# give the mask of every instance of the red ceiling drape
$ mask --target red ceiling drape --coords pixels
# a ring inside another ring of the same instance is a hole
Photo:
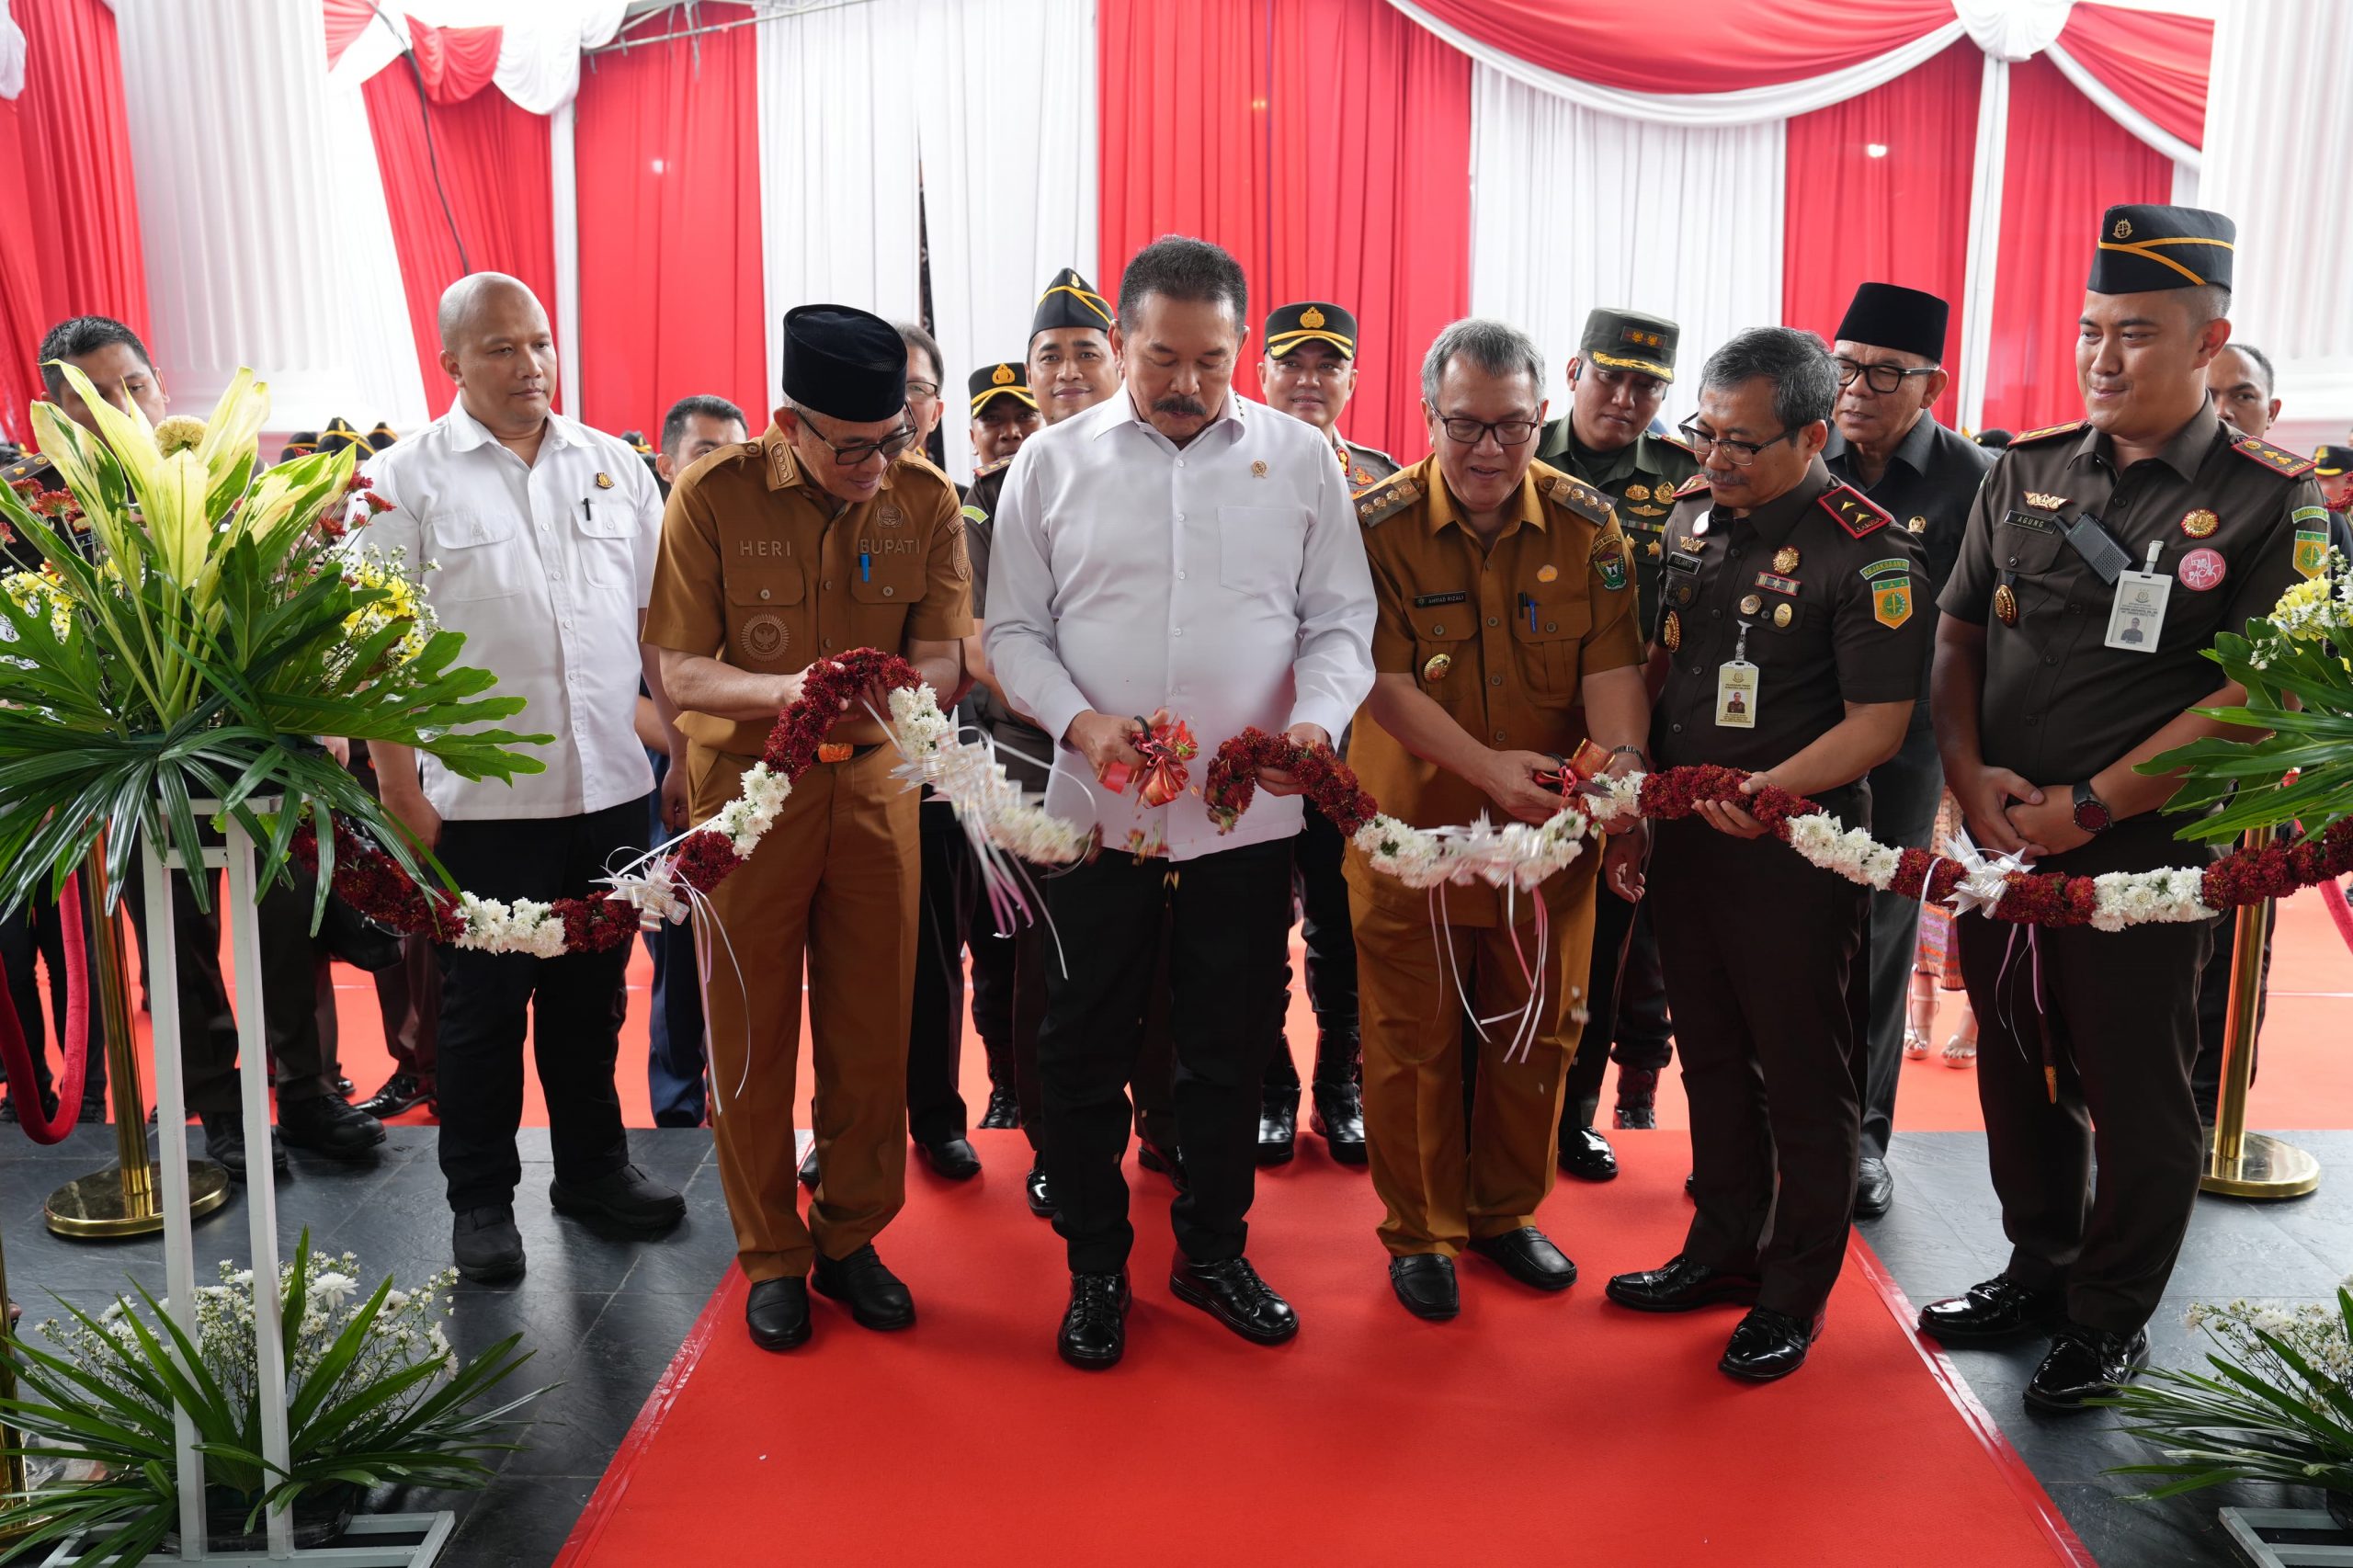
[[[1896,283],[1938,294],[1954,306],[1948,330],[1948,359],[1959,364],[1974,142],[1984,55],[1966,40],[1944,51],[1924,65],[1858,97],[1790,119],[1788,124],[1783,321],[1831,339],[1857,285],[1866,279]],[[1951,392],[1937,413],[1950,419]]]
[[[2032,428],[2082,416],[2074,355],[2085,282],[2102,213],[2109,205],[2169,200],[2173,173],[2172,163],[2129,133],[2072,85],[2052,62],[2039,58],[2011,66],[2000,252],[1996,270],[1984,419],[1987,427]]]
[[[0,228],[0,325],[10,347],[0,378],[0,429],[19,442],[28,438],[28,403],[44,394],[33,356],[47,327],[69,316],[96,312],[123,321],[144,336],[149,328],[147,292],[115,17],[103,0],[17,0],[13,14],[27,36],[26,90],[14,103],[0,102],[0,199],[11,220]],[[169,345],[150,345],[168,367]]]
[[[1470,62],[1376,0],[1104,0],[1098,7],[1101,136],[1099,286],[1115,293],[1120,267],[1145,242],[1172,231],[1212,240],[1237,255],[1250,278],[1254,335],[1267,309],[1295,298],[1330,298],[1357,314],[1366,356],[1356,401],[1342,422],[1346,434],[1409,460],[1427,449],[1415,394],[1420,356],[1438,328],[1468,310]],[[1244,391],[1256,396],[1255,373],[1245,372]]]
[[[1532,65],[1597,85],[1646,93],[1696,94],[1745,89],[1817,77],[1888,53],[1955,20],[1951,0],[1679,0],[1665,6],[1639,0],[1583,0],[1573,6],[1559,0],[1416,0],[1419,8],[1437,21]]]
[[[388,211],[430,409],[439,413],[450,403],[450,383],[439,368],[436,311],[440,292],[469,269],[511,273],[533,290],[553,322],[557,315],[549,126],[546,118],[527,113],[496,90],[480,91],[460,103],[429,105],[432,154],[430,158],[415,80],[405,61],[395,62],[366,82],[363,92],[386,193]],[[560,407],[572,408],[567,389],[559,397]]]
[[[2201,146],[2214,25],[2207,18],[2126,9],[2104,4],[2077,4],[2057,42],[2102,85],[2167,132],[2192,146]]]
[[[583,76],[577,105],[582,360],[590,389],[582,416],[594,426],[614,431],[638,427],[658,443],[660,416],[681,395],[715,392],[745,407],[756,434],[775,398],[766,384],[760,171],[757,140],[756,31],[746,27],[597,57]],[[706,26],[749,14],[744,6],[705,5],[699,13]],[[659,16],[639,26],[659,33],[674,24]]]

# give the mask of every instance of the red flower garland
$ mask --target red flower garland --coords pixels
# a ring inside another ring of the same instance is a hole
[[[1205,779],[1203,796],[1209,814],[1221,834],[1231,832],[1256,795],[1257,769],[1269,767],[1291,773],[1302,786],[1302,793],[1346,836],[1351,836],[1379,812],[1376,801],[1361,788],[1357,776],[1328,744],[1307,747],[1286,734],[1271,734],[1254,726],[1223,743],[1215,754]]]
[[[780,712],[760,759],[774,772],[795,781],[815,762],[825,733],[872,692],[921,686],[922,678],[904,659],[870,649],[860,649],[810,666],[804,673],[801,698]],[[423,889],[404,871],[392,855],[337,819],[334,890],[346,903],[370,919],[400,932],[429,934],[436,942],[454,943],[467,928],[457,899],[441,889]],[[551,907],[564,927],[567,951],[606,951],[626,944],[641,928],[641,912],[615,894],[558,899]],[[673,876],[699,892],[708,892],[742,863],[727,835],[706,827],[686,836],[674,849]],[[315,824],[307,823],[296,830],[292,851],[306,870],[317,869]]]

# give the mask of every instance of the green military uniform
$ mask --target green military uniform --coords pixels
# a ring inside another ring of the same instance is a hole
[[[1615,452],[1597,452],[1583,445],[1574,435],[1572,415],[1565,414],[1545,425],[1537,460],[1590,483],[1608,496],[1620,525],[1633,547],[1642,625],[1656,625],[1666,520],[1676,489],[1697,473],[1700,465],[1687,445],[1676,437],[1646,431]],[[1679,327],[1667,319],[1628,311],[1597,309],[1589,313],[1580,342],[1579,356],[1587,363],[1649,375],[1672,383]]]

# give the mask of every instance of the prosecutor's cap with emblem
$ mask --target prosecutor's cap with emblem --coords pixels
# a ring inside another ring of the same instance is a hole
[[[1932,361],[1942,362],[1950,307],[1944,299],[1927,291],[1885,282],[1860,282],[1833,339],[1921,356]]]
[[[1055,276],[1041,294],[1032,316],[1031,336],[1050,329],[1086,328],[1108,333],[1114,324],[1115,314],[1108,301],[1074,268],[1065,267]]]
[[[971,413],[976,419],[990,402],[1000,396],[1009,398],[1032,410],[1037,408],[1036,399],[1028,383],[1024,365],[1007,362],[985,367],[972,371],[968,379]]]
[[[2109,207],[2105,214],[2086,287],[2091,292],[2116,295],[2207,286],[2231,287],[2236,224],[2228,217],[2211,210],[2177,206],[2137,204]]]
[[[783,392],[790,402],[847,423],[874,423],[895,418],[905,409],[906,348],[896,328],[881,318],[854,307],[836,304],[812,304],[796,307],[786,314],[783,324]]]
[[[1358,323],[1352,313],[1339,305],[1324,301],[1307,301],[1281,306],[1269,313],[1265,324],[1266,351],[1269,358],[1280,359],[1311,340],[1326,343],[1352,360],[1357,357]]]
[[[2335,445],[2322,445],[2313,453],[2314,474],[2324,477],[2337,477],[2353,469],[2353,446]]]
[[[1588,314],[1579,346],[1579,355],[1586,360],[1610,369],[1637,371],[1672,383],[1679,330],[1677,324],[1662,317],[1625,310],[1595,309]]]

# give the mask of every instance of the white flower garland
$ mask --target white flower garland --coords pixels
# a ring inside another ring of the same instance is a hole
[[[1577,808],[1567,807],[1539,826],[1517,822],[1495,825],[1483,814],[1471,825],[1421,829],[1381,813],[1358,830],[1353,840],[1373,867],[1415,889],[1483,882],[1498,889],[1510,885],[1529,892],[1576,858],[1593,824]]]

